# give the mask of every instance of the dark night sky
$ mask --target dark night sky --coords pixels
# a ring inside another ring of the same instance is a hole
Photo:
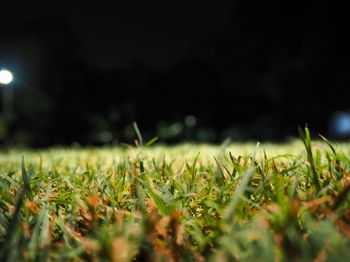
[[[80,3],[73,1],[68,5],[58,3],[44,2],[36,5],[31,2],[27,2],[19,9],[17,5],[7,8],[7,12],[1,16],[9,24],[16,24],[27,21],[44,19],[48,17],[57,19],[68,24],[80,42],[81,57],[101,68],[125,68],[136,62],[140,62],[155,68],[164,68],[188,56],[196,55],[191,48],[198,40],[215,32],[227,22],[234,6],[233,1],[217,0],[214,5],[211,1],[195,1],[130,1],[113,4]]]
[[[14,141],[19,137],[28,144],[42,146],[54,144],[67,144],[77,141],[83,144],[98,143],[99,134],[109,134],[118,142],[129,139],[130,123],[137,121],[147,137],[175,132],[171,127],[181,126],[177,135],[170,138],[164,135],[164,141],[198,140],[219,142],[228,136],[238,139],[283,139],[297,134],[297,127],[308,123],[315,132],[337,137],[330,127],[336,112],[349,110],[347,91],[350,83],[349,42],[347,38],[348,16],[345,6],[319,1],[294,1],[290,3],[278,1],[160,1],[126,1],[115,4],[82,2],[58,3],[33,1],[19,4],[12,1],[3,5],[0,28],[0,65],[11,69],[16,73],[15,98],[15,118],[9,127]],[[186,127],[183,119],[192,114],[197,120],[196,127]]]

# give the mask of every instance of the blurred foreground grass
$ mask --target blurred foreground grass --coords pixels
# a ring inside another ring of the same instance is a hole
[[[311,142],[306,128],[302,140],[280,145],[268,144],[235,144],[225,147],[205,145],[155,146],[151,147],[71,149],[61,148],[38,151],[14,149],[0,155],[0,261],[45,261],[49,260],[124,261],[294,261],[350,261],[350,215],[348,194],[350,190],[350,148],[348,144],[330,144],[326,141]]]

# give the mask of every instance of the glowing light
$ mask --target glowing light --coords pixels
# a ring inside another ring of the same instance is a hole
[[[13,79],[13,75],[9,70],[3,69],[1,70],[0,71],[0,84],[2,84],[6,85],[11,83]]]
[[[346,112],[338,112],[333,115],[332,124],[332,128],[336,135],[344,137],[350,135],[350,113]]]
[[[197,120],[195,116],[191,115],[187,115],[189,116],[186,116],[185,121],[185,125],[189,127],[193,127],[197,124]]]

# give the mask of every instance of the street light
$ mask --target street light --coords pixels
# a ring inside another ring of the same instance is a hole
[[[13,75],[10,70],[5,69],[1,69],[0,72],[0,84],[3,88],[3,111],[2,109],[3,116],[9,120],[12,116],[12,110],[13,96],[13,92],[12,88],[8,86],[13,80]]]
[[[3,69],[1,70],[0,71],[0,84],[7,85],[11,83],[13,79],[13,75],[9,70]]]

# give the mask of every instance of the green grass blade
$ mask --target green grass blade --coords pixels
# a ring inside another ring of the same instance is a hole
[[[246,189],[249,182],[255,171],[255,168],[252,167],[247,170],[242,176],[242,181],[238,188],[235,191],[233,197],[232,197],[230,202],[224,212],[223,217],[223,218],[226,223],[230,223],[231,219],[232,219],[238,203],[241,197]]]

